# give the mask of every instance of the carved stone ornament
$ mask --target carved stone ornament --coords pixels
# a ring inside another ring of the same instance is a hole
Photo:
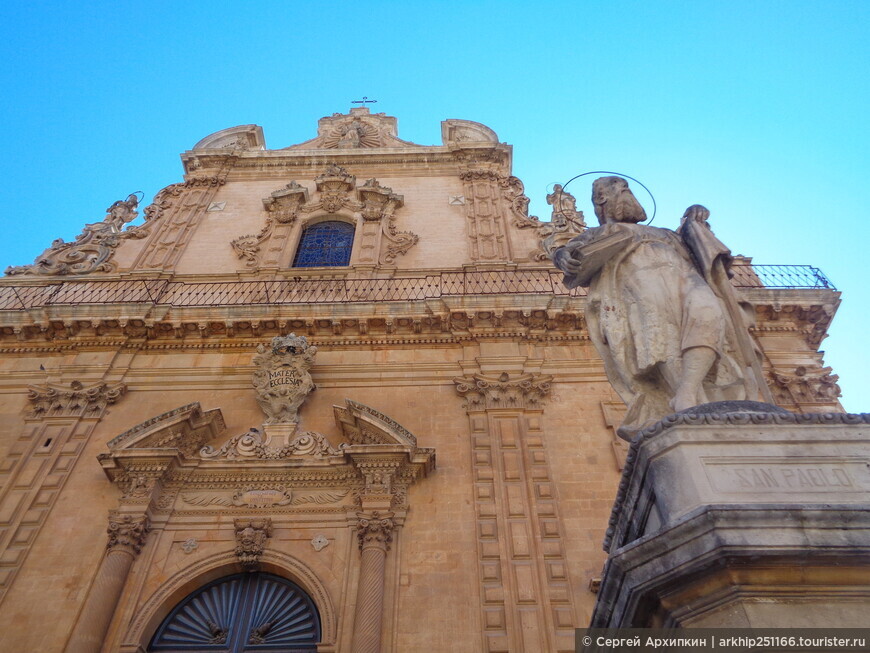
[[[292,333],[288,336],[280,336],[273,338],[270,347],[260,345],[252,362],[257,368],[253,376],[253,384],[257,393],[257,400],[266,416],[265,425],[298,423],[297,411],[306,398],[316,388],[309,372],[318,348],[309,345],[306,338]]]
[[[110,385],[101,382],[85,388],[80,381],[74,381],[67,387],[51,384],[28,387],[28,398],[33,408],[27,415],[27,419],[40,419],[48,417],[100,417],[107,406],[118,401],[126,393],[126,385],[122,383]]]
[[[366,222],[380,222],[380,232],[384,241],[380,249],[379,262],[383,264],[392,264],[398,255],[404,254],[419,241],[419,237],[411,232],[397,230],[395,211],[403,206],[403,196],[395,193],[372,177],[360,186],[356,186],[356,177],[337,165],[331,164],[324,172],[314,178],[316,194],[309,202],[308,189],[293,181],[263,200],[267,215],[266,223],[260,233],[244,235],[230,242],[239,259],[245,260],[246,267],[255,267],[261,263],[261,254],[267,241],[274,237],[286,239],[287,233],[279,234],[282,225],[293,225],[300,216],[321,213],[351,212]]]
[[[146,515],[121,515],[117,513],[110,513],[109,522],[107,531],[108,535],[107,550],[125,549],[135,554],[139,553],[150,529],[150,521]]]
[[[358,513],[357,535],[360,549],[370,547],[381,548],[385,550],[389,550],[392,539],[392,533],[394,528],[394,524],[391,513],[380,514],[377,510],[369,514]]]
[[[269,517],[253,519],[234,519],[234,526],[236,541],[235,552],[243,568],[250,570],[256,570],[259,565],[259,560],[265,549],[266,542],[272,533],[272,522]]]
[[[418,147],[413,143],[397,138],[397,122],[395,117],[387,116],[383,113],[371,114],[366,106],[351,109],[349,114],[336,113],[331,116],[321,118],[318,124],[318,136],[311,140],[286,148],[290,150],[299,149],[363,149],[385,147]]]
[[[274,488],[262,488],[250,487],[236,492],[231,496],[218,496],[213,493],[189,493],[180,495],[185,503],[202,507],[214,505],[219,505],[227,507],[266,508],[294,505],[314,504],[321,505],[337,503],[350,493],[348,489],[340,490],[307,489],[289,490],[282,486]]]
[[[123,227],[138,216],[137,208],[140,199],[134,194],[130,194],[126,199],[114,202],[107,210],[107,215],[102,222],[88,224],[74,241],[68,243],[59,238],[31,265],[11,266],[6,269],[6,275],[23,275],[27,274],[48,275],[77,275],[95,272],[112,272],[116,267],[110,260],[116,248],[124,238],[140,238],[147,234],[137,230],[122,231]]]
[[[340,454],[323,435],[312,431],[304,432],[282,447],[278,448],[269,447],[258,429],[253,428],[247,433],[233,437],[217,450],[210,446],[203,447],[199,454],[204,458],[253,459],[268,460],[287,459],[293,457],[311,457],[319,459]]]
[[[785,373],[774,370],[770,372],[770,376],[774,382],[773,387],[778,401],[787,404],[814,403],[835,403],[841,395],[841,390],[837,382],[839,377],[833,373],[830,367],[810,369],[804,366],[799,366],[791,373]]]
[[[185,554],[191,554],[198,548],[199,544],[198,539],[194,537],[190,537],[183,541],[180,545]]]
[[[466,410],[501,409],[505,408],[524,409],[540,409],[544,397],[549,394],[553,378],[551,375],[525,374],[511,379],[507,373],[503,373],[497,378],[479,374],[454,379],[456,392],[467,400]]]
[[[551,259],[554,251],[585,231],[587,227],[582,212],[576,210],[576,200],[573,195],[564,190],[560,184],[555,184],[553,192],[547,195],[547,203],[553,206],[550,223],[541,222],[536,227],[542,251],[546,253],[546,258]]]
[[[325,548],[325,547],[329,545],[329,541],[327,537],[322,534],[317,534],[311,541],[312,547],[318,552]]]

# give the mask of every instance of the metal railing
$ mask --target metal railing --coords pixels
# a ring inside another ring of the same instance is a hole
[[[77,280],[38,286],[0,285],[0,310],[22,310],[53,305],[105,304],[147,304],[183,307],[279,304],[416,301],[441,297],[468,295],[523,294],[569,296],[584,296],[586,289],[567,290],[562,283],[562,273],[554,269],[443,272],[426,275],[390,278],[303,278],[269,281],[192,282],[161,280]],[[738,288],[836,289],[821,271],[811,266],[791,265],[735,265],[733,283]]]

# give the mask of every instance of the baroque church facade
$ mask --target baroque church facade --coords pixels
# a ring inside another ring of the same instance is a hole
[[[266,149],[262,128],[251,124],[216,132],[182,154],[184,178],[159,192],[142,216],[136,195],[117,201],[73,242],[56,241],[30,265],[9,268],[0,287],[0,650],[86,652],[315,650],[320,651],[574,651],[574,629],[589,625],[606,556],[602,547],[628,447],[615,433],[624,412],[586,332],[584,289],[567,290],[547,255],[548,245],[582,232],[585,220],[566,191],[551,196],[549,221],[530,216],[522,182],[511,173],[512,149],[485,125],[461,119],[442,122],[442,145],[424,146],[399,139],[396,118],[358,108],[320,119],[315,139],[283,149]],[[754,337],[763,353],[764,372],[778,404],[796,413],[842,412],[835,375],[823,363],[819,349],[840,299],[838,293],[813,269],[757,266],[741,258],[733,284],[755,313]]]

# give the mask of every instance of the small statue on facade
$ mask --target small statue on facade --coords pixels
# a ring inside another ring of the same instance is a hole
[[[761,400],[774,403],[763,379],[757,350],[748,332],[750,317],[739,304],[730,283],[731,252],[714,236],[707,223],[709,211],[698,204],[687,209],[677,232],[639,224],[646,219],[645,212],[631,192],[626,181],[619,177],[604,177],[593,182],[593,202],[600,226],[589,229],[554,251],[553,262],[565,273],[564,282],[567,287],[588,287],[586,316],[590,337],[603,360],[609,381],[629,408],[619,434],[628,440],[639,430],[670,414],[707,402],[729,400]]]
[[[560,247],[566,245],[571,239],[584,232],[587,228],[582,211],[576,210],[576,199],[559,184],[555,184],[552,193],[548,194],[546,198],[547,203],[553,207],[550,222],[541,223],[538,229],[541,249],[548,257],[552,258],[554,251]]]
[[[273,338],[270,348],[260,345],[253,359],[256,370],[253,375],[253,384],[257,392],[257,400],[267,418],[264,424],[298,424],[298,409],[315,387],[309,371],[313,364],[317,348],[308,344],[306,338],[292,333],[288,336],[280,336]]]

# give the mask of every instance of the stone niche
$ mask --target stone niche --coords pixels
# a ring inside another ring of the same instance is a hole
[[[870,611],[870,415],[820,414],[796,415],[770,405],[770,412],[732,411],[709,403],[667,418],[640,433],[631,444],[605,542],[608,558],[591,625],[595,627],[863,627]]]

